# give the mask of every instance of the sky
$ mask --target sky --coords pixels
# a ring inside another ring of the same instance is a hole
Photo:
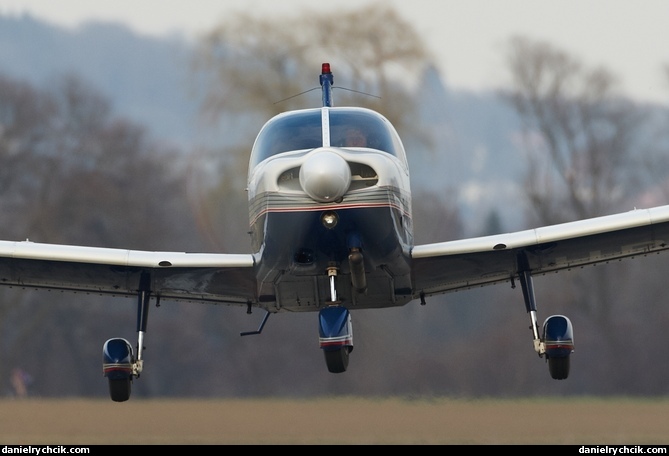
[[[669,103],[669,79],[662,68],[669,65],[669,1],[662,0],[453,0],[381,0],[396,9],[405,20],[414,26],[424,40],[444,78],[451,87],[479,91],[505,86],[504,47],[512,35],[519,35],[538,40],[544,40],[578,58],[587,66],[604,66],[618,76],[623,94],[641,101]],[[103,1],[99,0],[0,0],[0,15],[15,15],[27,13],[38,19],[69,27],[75,27],[88,20],[122,22],[137,32],[155,36],[174,36],[194,37],[212,28],[230,13],[242,10],[280,19],[282,15],[292,15],[304,10],[331,12],[335,21],[337,11],[359,8],[363,5],[376,4],[378,0],[333,0],[325,3],[312,0],[130,0]]]

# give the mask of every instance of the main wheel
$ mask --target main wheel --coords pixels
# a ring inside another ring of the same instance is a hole
[[[123,402],[128,400],[130,396],[131,390],[131,382],[130,378],[124,378],[116,379],[108,378],[110,395],[113,402]]]
[[[565,379],[568,377],[570,368],[570,356],[565,356],[563,357],[556,357],[548,358],[548,364],[550,373],[552,378],[559,380]]]
[[[335,350],[324,350],[324,354],[327,367],[330,373],[341,373],[346,371],[348,365],[350,349],[346,346],[344,346],[339,349]]]

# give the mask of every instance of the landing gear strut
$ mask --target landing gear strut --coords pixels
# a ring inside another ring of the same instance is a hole
[[[111,400],[117,402],[124,402],[130,398],[132,381],[140,376],[143,369],[144,336],[146,332],[150,299],[150,276],[147,272],[141,274],[138,296],[137,330],[138,332],[137,357],[135,358],[132,347],[126,339],[120,338],[113,338],[106,341],[103,346],[103,375],[108,378]]]
[[[350,312],[337,300],[336,285],[336,279],[338,271],[335,265],[328,267],[328,276],[330,288],[330,300],[327,307],[320,310],[319,315],[319,345],[323,350],[327,367],[330,373],[340,373],[345,372],[348,366],[349,359],[349,355],[353,348],[353,340],[351,319]]]
[[[519,278],[527,311],[530,316],[534,348],[540,357],[545,357],[548,364],[550,374],[553,379],[561,380],[568,378],[570,367],[570,355],[574,352],[573,329],[571,322],[565,315],[554,315],[547,318],[543,325],[542,332],[540,336],[537,318],[537,310],[532,279],[525,255],[520,255],[519,260]]]

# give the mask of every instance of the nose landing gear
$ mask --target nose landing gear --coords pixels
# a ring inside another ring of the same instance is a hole
[[[351,317],[350,312],[345,307],[341,306],[341,302],[337,300],[336,285],[336,279],[338,271],[337,266],[330,266],[327,270],[330,287],[330,300],[327,307],[320,310],[319,315],[319,344],[324,353],[326,364],[330,373],[340,373],[345,372],[348,366],[350,352],[353,350],[353,339]]]

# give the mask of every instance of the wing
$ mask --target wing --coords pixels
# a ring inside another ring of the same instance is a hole
[[[511,233],[461,240],[415,246],[412,251],[413,278],[416,292],[429,295],[512,280],[521,271],[530,271],[533,275],[568,269],[661,251],[669,248],[669,205],[654,208],[595,218]]]
[[[256,282],[254,272],[254,259],[252,255],[236,254],[214,254],[142,251],[35,243],[27,241],[22,242],[0,241],[0,284],[11,286],[76,291],[117,295],[137,295],[141,280],[148,278],[149,282],[144,282],[143,286],[148,285],[153,294],[167,299],[237,304],[245,304],[256,301]]]

